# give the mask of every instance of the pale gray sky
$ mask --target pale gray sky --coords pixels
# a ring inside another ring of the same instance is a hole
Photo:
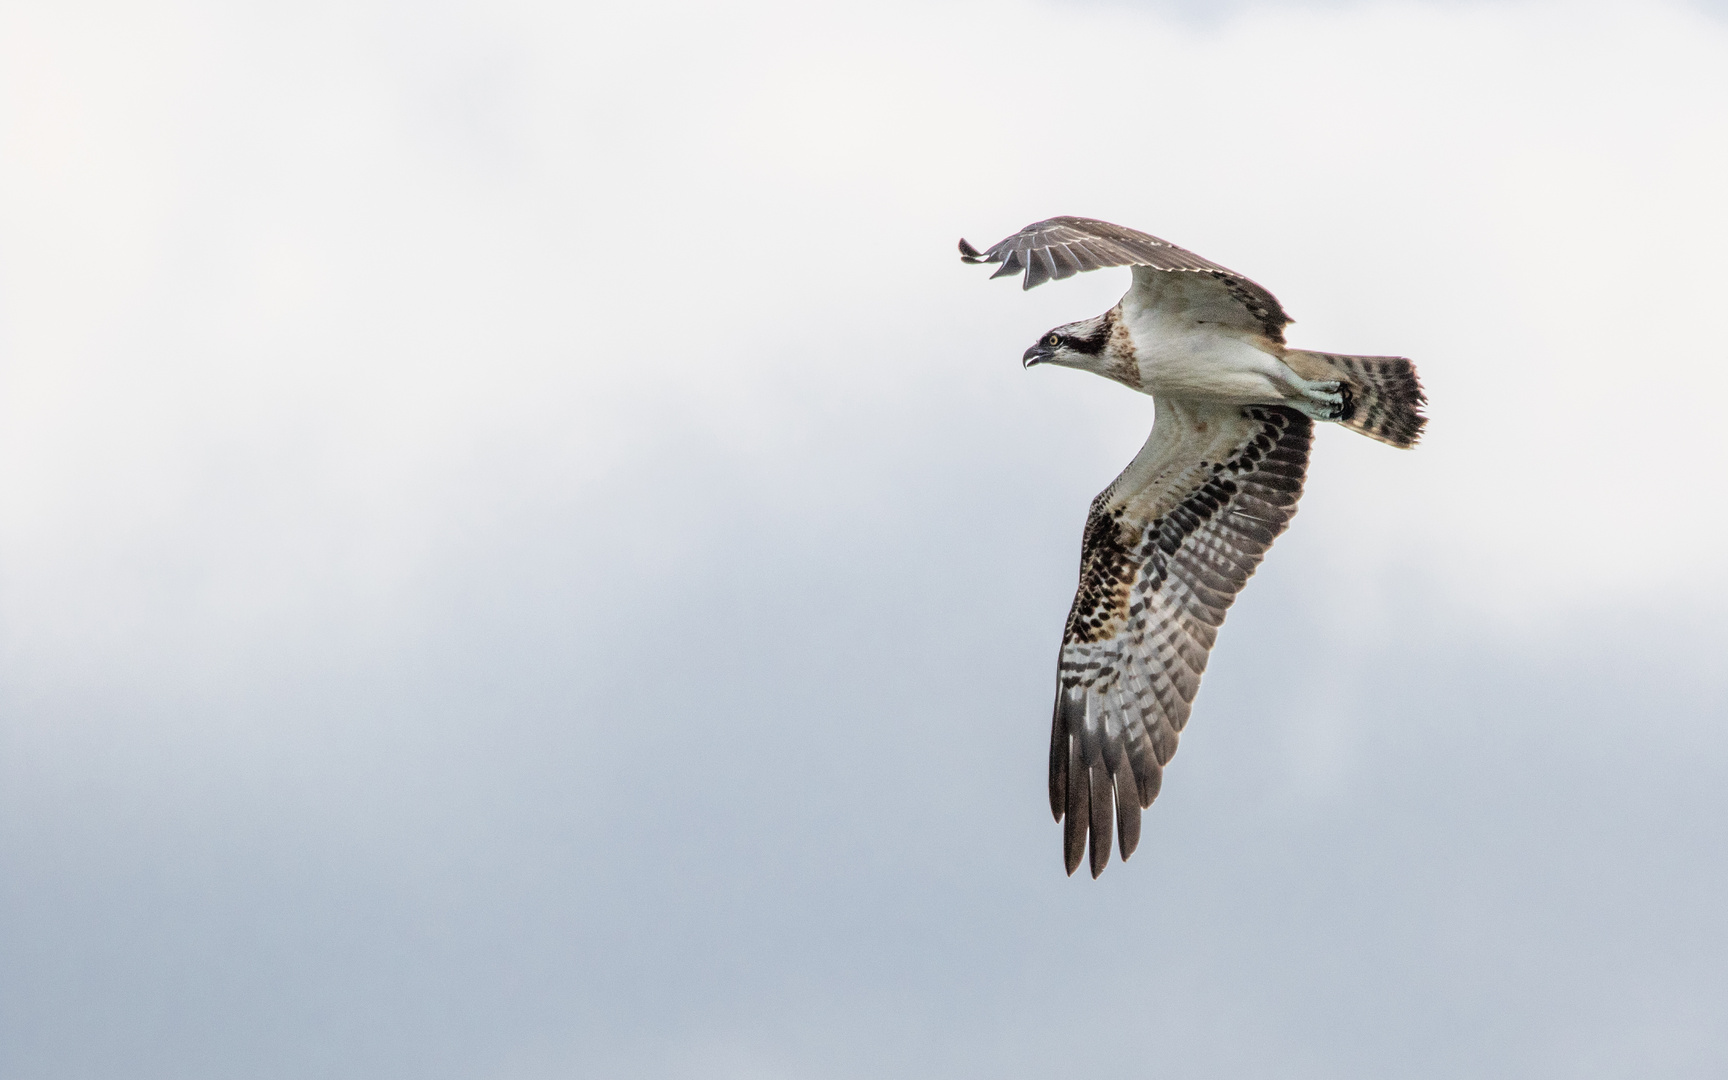
[[[1728,1069],[1728,842],[1724,400],[1728,353],[1713,325],[1728,283],[1728,26],[1693,6],[1640,3],[1257,6],[1208,24],[1129,5],[666,5],[613,10],[520,4],[0,6],[0,1073],[8,1077],[1048,1077],[1058,1070],[1199,1077],[1707,1077]],[[1295,344],[1414,356],[1432,393],[1432,435],[1412,454],[1325,430],[1302,511],[1235,609],[1138,854],[1097,881],[1065,878],[1042,787],[1053,664],[1087,503],[1144,440],[1151,403],[1077,372],[1020,370],[1019,353],[1046,327],[1107,308],[1127,276],[1106,271],[1024,293],[954,258],[958,235],[985,243],[1052,213],[1088,213],[1151,230],[1265,282],[1296,317]]]

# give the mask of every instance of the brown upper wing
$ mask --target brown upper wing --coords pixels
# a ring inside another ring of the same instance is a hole
[[[1090,841],[1092,875],[1097,877],[1109,860],[1113,828],[1124,860],[1138,845],[1141,809],[1150,805],[1160,789],[1162,769],[1173,756],[1218,630],[1235,597],[1294,513],[1303,485],[1312,437],[1312,421],[1294,409],[1278,406],[1217,406],[1205,409],[1160,400],[1152,437],[1123,474],[1094,501],[1085,531],[1079,588],[1063,636],[1052,730],[1049,783],[1052,811],[1064,825],[1064,857],[1069,874],[1078,867]]]
[[[1006,276],[1024,270],[1023,289],[1030,289],[1050,279],[1064,279],[1082,271],[1115,266],[1145,267],[1152,270],[1193,272],[1209,280],[1221,298],[1240,306],[1261,332],[1274,341],[1283,342],[1283,328],[1291,321],[1269,291],[1239,274],[1160,238],[1100,220],[1063,215],[1032,224],[981,253],[962,238],[958,246],[965,263],[1002,264],[993,277]]]

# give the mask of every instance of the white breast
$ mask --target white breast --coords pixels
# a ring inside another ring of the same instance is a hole
[[[1282,400],[1283,368],[1281,361],[1238,330],[1195,319],[1188,311],[1155,308],[1123,313],[1133,340],[1143,390],[1160,397],[1235,404],[1274,403]]]

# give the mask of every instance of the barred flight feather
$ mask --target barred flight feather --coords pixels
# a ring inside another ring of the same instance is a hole
[[[1053,814],[1063,822],[1066,870],[1073,874],[1089,847],[1092,876],[1100,875],[1111,854],[1112,823],[1123,859],[1134,853],[1140,834],[1140,811],[1154,800],[1192,706],[1216,633],[1235,597],[1290,519],[1302,489],[1312,438],[1312,420],[1283,406],[1245,406],[1201,413],[1173,406],[1129,468],[1094,501],[1084,535],[1080,580],[1061,649],[1050,752],[1050,798]],[[1227,452],[1171,476],[1171,462],[1186,456],[1196,430],[1214,432],[1205,441]]]

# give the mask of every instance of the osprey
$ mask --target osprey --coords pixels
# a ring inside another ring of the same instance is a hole
[[[1247,278],[1162,239],[1092,218],[1058,217],[1035,223],[981,253],[962,238],[958,247],[965,263],[1001,263],[993,278],[1024,271],[1023,289],[1101,267],[1132,266],[1132,286],[1117,305],[1104,314],[1053,328],[1023,355],[1023,365],[1052,364],[1096,373],[1153,397],[1155,422],[1146,443],[1122,473],[1092,503],[1084,531],[1079,581],[1060,650],[1049,762],[1050,809],[1064,826],[1064,860],[1071,875],[1090,846],[1090,870],[1096,879],[1110,859],[1112,833],[1125,861],[1139,844],[1141,810],[1150,806],[1188,718],[1216,633],[1236,595],[1295,512],[1303,487],[1315,420],[1335,422],[1399,448],[1414,446],[1426,424],[1424,394],[1412,363],[1406,358],[1344,355],[1289,349],[1282,333],[1291,320],[1271,293]]]

